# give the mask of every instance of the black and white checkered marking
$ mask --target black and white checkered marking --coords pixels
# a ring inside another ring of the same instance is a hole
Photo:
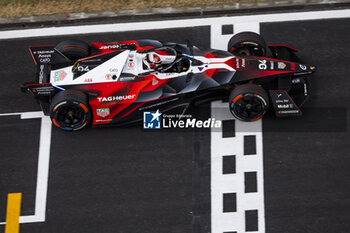
[[[218,102],[212,102],[212,110],[211,117],[222,120],[232,122],[229,124],[223,124],[221,131],[213,130],[211,134],[211,225],[212,233],[237,232],[265,232],[264,205],[263,168],[262,138],[261,125],[261,121],[247,123],[233,120],[231,114],[228,109],[227,103]],[[227,131],[231,131],[235,128],[235,133],[228,137]],[[232,127],[233,122],[235,126]]]
[[[262,128],[261,120],[254,122],[243,122],[235,120],[229,111],[228,103],[216,102],[212,102],[211,109],[211,117],[223,121],[221,131],[213,130],[211,133],[211,233],[220,233],[265,232],[263,172]],[[227,43],[234,33],[242,31],[252,31],[259,32],[259,22],[251,22],[247,23],[235,24],[231,27],[230,25],[211,25],[211,47],[213,48],[226,50]]]
[[[232,128],[225,128],[224,124],[221,132],[211,132],[211,162],[212,166],[211,175],[212,217],[212,232],[244,232],[249,231],[260,232],[264,232],[264,213],[263,180],[262,139],[261,131],[253,132],[261,127],[261,122],[247,123],[235,121],[236,134],[231,137],[223,137],[225,130],[232,130]],[[223,120],[232,119],[232,117],[227,109],[227,103],[213,102],[212,109],[216,111],[212,113],[212,117]]]

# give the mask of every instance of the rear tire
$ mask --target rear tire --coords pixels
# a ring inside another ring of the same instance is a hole
[[[239,54],[241,54],[249,56],[265,56],[266,54],[267,48],[266,43],[262,36],[256,33],[252,32],[242,32],[233,36],[230,40],[228,44],[228,51],[232,53]]]
[[[54,125],[63,130],[74,131],[79,130],[90,124],[92,117],[91,111],[89,106],[87,102],[87,96],[83,93],[78,91],[72,90],[68,90],[57,93],[52,100],[50,107],[50,116],[52,121]]]
[[[77,40],[69,40],[61,42],[60,43],[56,45],[55,49],[62,53],[65,56],[71,60],[77,60],[86,57],[90,56],[90,54],[91,50],[90,45],[83,41]]]
[[[232,114],[236,119],[243,121],[255,121],[263,117],[263,116],[267,111],[269,107],[269,98],[267,92],[261,87],[257,85],[253,84],[243,84],[233,89],[229,97],[229,107]]]

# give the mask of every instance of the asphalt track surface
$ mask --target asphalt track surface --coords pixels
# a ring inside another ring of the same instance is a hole
[[[210,232],[210,226],[210,164],[210,139],[209,132],[185,131],[144,131],[137,126],[125,128],[95,128],[69,134],[52,127],[51,146],[46,215],[46,222],[21,224],[20,232],[85,232],[141,232],[145,233],[162,232],[180,233],[187,232]],[[260,32],[270,44],[282,43],[300,49],[299,55],[305,62],[318,66],[318,72],[310,78],[312,87],[311,96],[305,107],[304,116],[300,118],[276,119],[271,113],[263,119],[263,138],[266,233],[323,232],[347,232],[350,227],[350,168],[350,136],[348,131],[350,102],[348,65],[350,61],[350,19],[329,19],[320,20],[273,23],[261,23]],[[74,38],[89,41],[113,41],[144,38],[183,43],[187,40],[198,46],[209,48],[210,42],[210,27],[200,27],[118,33],[106,33],[72,36],[2,40],[0,44],[1,57],[0,62],[0,82],[1,86],[0,113],[36,111],[40,110],[32,98],[19,92],[19,85],[33,77],[35,69],[27,49],[29,45],[54,44],[67,39]],[[40,125],[40,119],[21,120],[18,116],[0,116],[0,144],[1,152],[0,175],[0,222],[5,221],[7,193],[21,192],[23,197],[21,215],[34,214],[35,189]],[[210,115],[209,105],[196,110],[202,117]],[[0,232],[5,230],[2,224]]]

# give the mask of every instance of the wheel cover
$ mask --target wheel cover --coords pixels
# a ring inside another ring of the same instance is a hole
[[[67,103],[58,107],[55,111],[55,117],[54,117],[57,123],[61,128],[66,129],[71,129],[73,130],[78,129],[85,125],[87,117],[87,115],[83,108],[80,105]]]
[[[232,110],[234,114],[235,115],[240,118],[246,120],[253,120],[261,118],[262,116],[265,112],[265,106],[266,108],[265,102],[261,97],[255,94],[245,94],[244,96],[240,98],[234,103],[233,104],[233,108]]]

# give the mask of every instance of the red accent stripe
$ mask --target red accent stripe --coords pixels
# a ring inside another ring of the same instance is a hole
[[[79,102],[79,106],[83,108],[86,113],[88,112],[88,110],[86,106],[84,104],[80,103]]]
[[[54,118],[52,118],[52,122],[58,127],[60,128],[60,126],[56,121]]]
[[[31,86],[44,85],[51,85],[51,83],[39,83],[37,84],[27,84],[27,86]]]
[[[260,116],[256,118],[251,120],[252,121],[256,121],[262,118],[263,116],[264,115],[260,115]]]
[[[94,55],[80,59],[77,61],[81,61],[96,57],[107,54],[118,51],[119,50],[113,50],[115,51],[111,51],[103,53],[102,53],[95,55]]]
[[[216,58],[216,56],[212,55],[214,54],[208,53],[204,56],[207,58]]]
[[[243,97],[243,95],[241,94],[237,96],[233,99],[233,103],[234,103],[239,99]]]
[[[33,60],[34,60],[35,65],[37,65],[37,63],[34,56],[32,51],[31,48],[32,47],[27,48],[29,49],[31,55]]]
[[[270,71],[259,71],[261,72],[260,75],[259,75],[255,78],[259,78],[259,76],[262,77],[275,75],[280,74],[290,73],[294,73],[294,71],[278,71],[272,70]]]

